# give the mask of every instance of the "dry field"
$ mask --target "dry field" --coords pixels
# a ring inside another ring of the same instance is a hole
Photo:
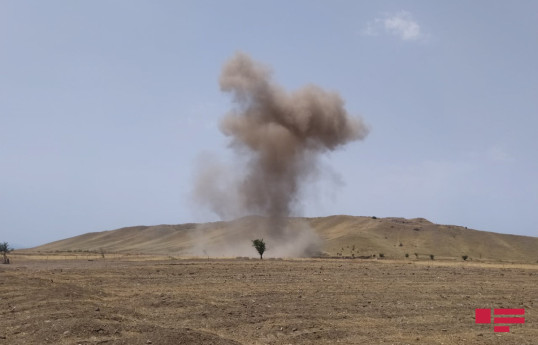
[[[538,265],[458,263],[438,261],[402,261],[326,259],[284,260],[224,259],[183,259],[139,257],[94,258],[31,257],[13,256],[13,265],[0,265],[0,344],[297,344],[534,344],[538,344]],[[526,308],[526,324],[511,326],[511,333],[493,333],[493,325],[478,325],[474,323],[474,308]]]

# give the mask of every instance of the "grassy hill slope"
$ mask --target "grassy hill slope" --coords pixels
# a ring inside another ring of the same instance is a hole
[[[359,217],[340,215],[318,218],[290,218],[289,224],[306,224],[322,239],[321,254],[328,256],[358,257],[383,254],[387,258],[404,258],[406,253],[414,260],[416,252],[419,258],[428,258],[431,253],[437,258],[451,258],[461,260],[461,255],[467,255],[474,260],[499,260],[533,262],[538,262],[538,237],[532,237],[502,234],[474,230],[458,226],[434,224],[425,219]],[[220,255],[212,249],[228,246],[230,250],[223,252],[227,256],[247,255],[255,257],[256,253],[250,247],[250,240],[257,238],[256,225],[265,220],[260,217],[247,217],[235,221],[198,224],[139,226],[86,234],[46,244],[29,250],[45,252],[64,251],[91,251],[120,252],[177,255],[189,255],[193,254],[215,256]],[[248,255],[231,247],[229,243],[239,243],[248,250]]]

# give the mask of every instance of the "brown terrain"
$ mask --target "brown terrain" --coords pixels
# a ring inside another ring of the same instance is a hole
[[[538,337],[538,271],[536,238],[496,234],[451,226],[436,225],[422,219],[406,219],[337,216],[305,220],[324,240],[323,257],[298,259],[190,258],[178,255],[188,252],[193,237],[185,234],[201,227],[192,225],[137,227],[83,235],[28,250],[19,250],[10,254],[12,265],[0,265],[0,344],[241,344],[245,345],[272,344],[471,344],[536,345]],[[510,325],[510,333],[493,333],[493,324],[475,324],[474,313],[476,308],[525,308],[525,324]],[[242,223],[248,225],[256,219],[251,218],[232,223],[212,223],[207,231],[218,244],[220,231]],[[461,254],[470,255],[467,261],[462,260]]]
[[[81,255],[67,259],[62,255],[23,255],[14,253],[12,265],[0,265],[0,344],[219,344],[305,344],[463,344],[536,345],[538,337],[538,264],[493,264],[423,260],[295,259],[284,260],[234,259],[178,259],[122,255]],[[510,333],[493,333],[493,324],[474,324],[474,308],[502,308],[524,308],[526,323],[511,326]]]
[[[289,223],[306,223],[323,241],[320,256],[362,257],[384,254],[385,258],[398,259],[405,258],[405,253],[415,258],[415,253],[421,258],[429,258],[431,254],[438,259],[461,260],[462,255],[467,255],[469,260],[523,262],[538,263],[538,237],[518,236],[473,230],[460,226],[435,224],[423,218],[410,219],[342,216],[331,216],[319,218],[291,218]],[[261,217],[248,217],[236,221],[201,224],[194,224],[143,226],[130,227],[108,231],[89,233],[39,246],[29,251],[36,252],[84,252],[137,253],[179,256],[192,255],[229,257],[244,256],[256,257],[256,253],[250,244],[250,240],[256,238],[255,227],[261,221]],[[204,242],[204,248],[195,253],[191,250],[200,242]],[[268,244],[267,258],[272,256],[271,243]],[[223,252],[230,242],[237,244]],[[246,252],[239,250],[239,243],[246,247]],[[196,233],[203,233],[202,238]]]

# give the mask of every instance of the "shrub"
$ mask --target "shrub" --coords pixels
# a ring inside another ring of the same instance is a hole
[[[0,254],[4,255],[3,256],[3,263],[5,264],[9,264],[10,262],[9,258],[6,255],[14,249],[10,248],[8,243],[6,242],[2,242],[4,243],[0,243]]]
[[[436,255],[430,254],[430,259],[433,260],[434,260],[435,256]]]
[[[463,255],[462,258],[465,262],[468,258],[468,255]]]
[[[405,257],[408,258],[409,256],[408,252],[407,254],[406,252]]]
[[[384,253],[379,253],[379,257],[381,258],[384,258]]]

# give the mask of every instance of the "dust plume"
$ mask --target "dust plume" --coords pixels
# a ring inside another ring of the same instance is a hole
[[[225,169],[214,161],[202,163],[195,189],[195,198],[209,207],[223,219],[252,215],[262,215],[267,219],[262,231],[249,235],[248,239],[255,238],[259,232],[274,243],[267,242],[270,248],[298,240],[302,242],[292,244],[309,252],[312,246],[320,244],[314,233],[311,239],[305,238],[304,231],[296,231],[287,226],[287,220],[298,200],[303,182],[316,177],[319,156],[353,141],[364,139],[368,133],[368,128],[359,117],[350,116],[345,109],[343,100],[337,93],[326,91],[315,85],[308,85],[293,92],[288,92],[272,80],[270,68],[253,60],[245,53],[238,53],[223,65],[219,82],[221,90],[232,95],[234,108],[221,119],[220,131],[230,139],[230,146],[238,158],[236,166],[241,166],[242,170]]]

